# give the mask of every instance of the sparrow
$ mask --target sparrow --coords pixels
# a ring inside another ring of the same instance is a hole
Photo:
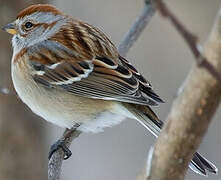
[[[44,4],[37,4],[26,8],[19,13],[15,21],[3,27],[3,30],[13,35],[12,42],[13,50],[13,54],[11,62],[11,75],[16,92],[23,102],[36,114],[44,119],[61,127],[70,129],[75,128],[79,131],[96,133],[101,131],[106,127],[110,127],[118,124],[126,118],[132,118],[139,122],[155,136],[158,136],[163,125],[163,123],[152,110],[150,106],[156,106],[163,101],[154,91],[149,81],[144,78],[130,62],[120,55],[117,49],[107,36],[97,28],[80,20],[71,17],[65,14],[52,5]],[[216,173],[218,169],[209,161],[196,152],[189,166],[193,171],[206,176],[207,172]],[[56,147],[62,147],[68,157],[70,152],[61,144],[56,144]]]

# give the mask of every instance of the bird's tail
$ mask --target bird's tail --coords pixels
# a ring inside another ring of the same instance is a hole
[[[131,107],[127,108],[136,118],[139,122],[155,136],[158,137],[159,134],[163,125],[163,122],[160,120],[158,118],[154,112],[152,111],[150,107],[146,106],[139,106],[139,104],[136,108],[136,105],[127,104],[126,106],[130,106]],[[218,169],[217,169],[215,165],[214,165],[209,161],[197,152],[194,155],[194,156],[189,165],[189,168],[193,170],[195,172],[206,177],[208,172],[211,173],[217,174]]]

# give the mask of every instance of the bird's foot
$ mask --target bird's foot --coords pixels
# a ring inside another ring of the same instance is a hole
[[[61,148],[63,150],[64,154],[64,160],[68,159],[72,154],[72,153],[67,146],[66,143],[70,141],[70,139],[73,134],[73,133],[77,132],[77,130],[76,132],[77,128],[81,125],[77,123],[70,129],[66,129],[63,135],[63,137],[64,138],[60,139],[54,143],[51,147],[49,152],[48,159],[50,160],[53,154]],[[77,137],[78,137],[80,133],[80,131],[78,131],[78,133],[74,136]]]
[[[64,160],[68,159],[72,154],[72,153],[66,145],[66,144],[65,140],[59,140],[55,142],[51,147],[49,153],[48,159],[50,160],[53,154],[61,148],[63,150],[64,154]]]

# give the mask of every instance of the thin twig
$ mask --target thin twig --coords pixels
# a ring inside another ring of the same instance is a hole
[[[48,180],[60,180],[61,175],[61,171],[62,163],[64,159],[64,152],[60,149],[54,153],[53,154],[49,161],[48,166]],[[78,137],[81,133],[80,131],[74,130],[66,130],[63,135],[61,139],[64,139],[65,136],[66,146],[69,147],[70,147],[72,141]],[[67,132],[69,138],[67,138]]]
[[[143,9],[143,10],[130,29],[126,34],[122,41],[121,42],[119,46],[118,50],[121,55],[121,56],[125,57],[129,50],[140,36],[143,31],[149,23],[152,17],[155,13],[155,9],[150,2],[150,0],[146,0],[145,3],[146,4]]]
[[[197,36],[190,32],[178,19],[168,8],[165,3],[161,0],[154,0],[153,3],[158,11],[159,11],[161,15],[169,20],[184,39],[188,45],[193,54],[194,54],[195,58],[196,61],[199,66],[199,67],[203,67],[210,73],[221,83],[221,75],[214,67],[211,63],[209,63],[202,53],[201,47],[199,43],[198,44],[198,40]]]
[[[120,44],[119,49],[118,47],[119,52],[122,56],[126,56],[127,53],[132,46],[141,34],[153,15],[155,11],[150,3],[150,0],[146,0],[145,3],[145,7],[142,12],[141,14],[132,26],[130,30],[126,35],[123,40]],[[60,150],[55,153],[54,153],[49,161],[48,166],[48,179],[51,180],[60,180],[61,172],[61,168],[64,156],[64,154],[62,150]],[[67,147],[69,147],[72,141],[79,136],[80,132],[78,131],[74,131],[70,136],[70,137],[69,141],[67,141]],[[63,139],[63,135],[62,138],[60,139]]]

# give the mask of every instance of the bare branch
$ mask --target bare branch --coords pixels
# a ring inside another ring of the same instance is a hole
[[[141,14],[132,26],[130,30],[126,35],[122,42],[120,44],[119,49],[118,47],[119,52],[122,56],[126,56],[127,53],[132,46],[141,34],[144,29],[147,25],[153,15],[155,11],[150,3],[150,0],[145,0],[145,6]],[[64,156],[63,152],[60,150],[52,155],[51,159],[49,160],[48,167],[48,179],[51,180],[60,180],[61,170],[62,163]],[[80,132],[78,131],[74,131],[70,136],[69,142],[68,140],[67,143],[67,147],[69,147],[72,141],[79,136]],[[60,138],[63,139],[63,138],[64,137]]]
[[[174,102],[170,112],[168,116],[167,121],[155,145],[152,160],[152,165],[147,180],[169,180],[174,179],[179,180],[183,180],[189,163],[207,130],[214,114],[220,103],[221,97],[221,86],[220,79],[221,65],[221,8],[216,20],[209,39],[204,48],[204,57],[201,62],[197,63],[201,66],[193,66],[193,67],[182,87],[182,91]],[[161,0],[157,0],[157,6],[162,14],[170,19],[172,23],[182,35],[185,39],[193,52],[197,60],[202,57],[201,53],[197,48],[197,42],[195,37],[185,29],[169,10],[164,5]],[[202,66],[206,68],[199,68]]]
[[[64,152],[60,149],[54,153],[53,154],[49,161],[48,166],[48,180],[60,180],[61,172],[62,163],[64,158]],[[65,136],[66,146],[69,147],[70,147],[72,141],[77,138],[80,134],[82,132],[75,130],[66,130],[63,135],[61,139],[64,139]]]
[[[150,21],[152,17],[155,13],[155,10],[150,2],[150,0],[146,0],[145,3],[146,4],[142,11],[140,15],[136,20],[135,22],[130,29],[126,34],[122,41],[121,42],[119,46],[118,50],[121,55],[121,56],[125,57],[129,50],[133,45],[139,37],[143,31]]]
[[[208,61],[203,55],[201,51],[201,46],[199,45],[197,36],[192,33],[187,29],[185,27],[177,18],[168,8],[165,3],[161,0],[154,0],[153,3],[156,7],[156,8],[161,14],[164,17],[171,21],[172,25],[174,26],[184,39],[188,45],[190,49],[194,55],[197,63],[200,67],[203,67],[213,75],[217,80],[221,82],[221,74],[217,72],[217,71],[213,66],[213,65],[208,62]]]

